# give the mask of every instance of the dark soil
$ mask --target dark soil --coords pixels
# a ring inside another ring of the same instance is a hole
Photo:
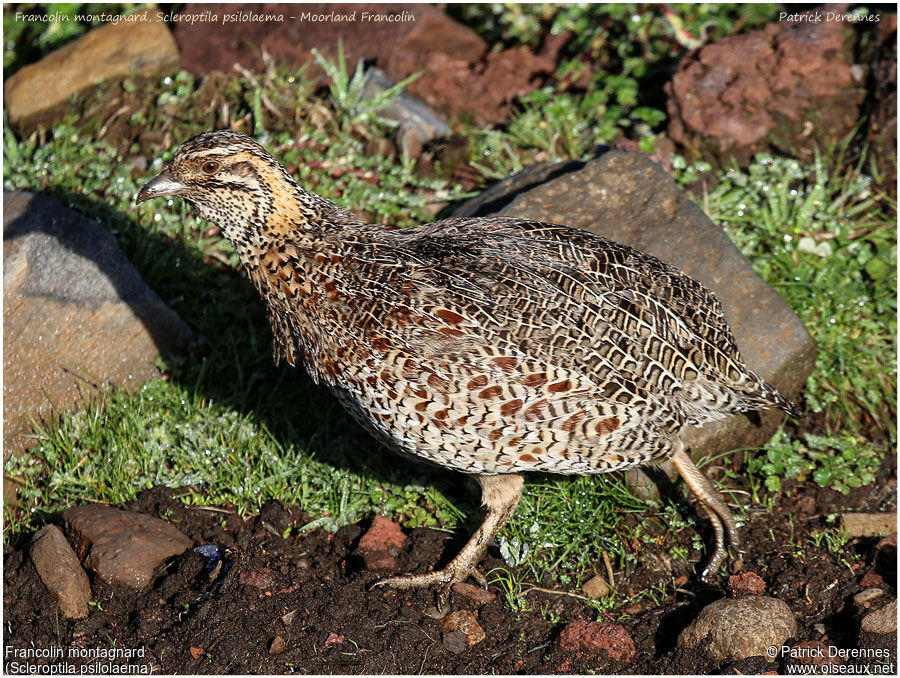
[[[335,534],[317,531],[281,538],[287,527],[307,519],[300,511],[269,502],[258,516],[245,520],[226,510],[185,507],[173,491],[157,487],[126,507],[167,519],[199,544],[219,545],[204,554],[194,550],[169,561],[149,591],[139,592],[92,581],[95,604],[86,620],[74,622],[62,619],[27,554],[27,546],[6,548],[4,555],[4,643],[16,647],[146,648],[146,656],[131,663],[152,663],[154,673],[480,674],[626,673],[651,674],[785,671],[783,664],[760,657],[718,666],[701,651],[677,649],[676,636],[707,603],[729,594],[725,572],[709,585],[701,583],[687,563],[667,558],[672,542],[644,555],[634,572],[616,573],[620,606],[599,620],[620,623],[633,638],[636,652],[630,662],[576,655],[561,648],[557,639],[568,621],[598,617],[580,598],[533,591],[526,594],[528,611],[513,611],[497,588],[497,599],[482,605],[453,592],[449,607],[473,611],[487,637],[469,649],[441,628],[432,591],[366,590],[378,576],[367,569],[355,548],[368,523],[344,527]],[[788,486],[771,512],[754,511],[741,531],[747,553],[742,567],[763,577],[768,594],[785,600],[798,619],[798,641],[816,641],[843,648],[859,648],[859,612],[852,600],[865,574],[883,577],[886,599],[896,595],[896,548],[875,538],[856,539],[834,552],[814,545],[809,535],[828,527],[827,515],[847,510],[864,511],[889,510],[895,506],[896,457],[887,458],[875,484],[844,495],[809,485]],[[414,528],[398,560],[400,571],[422,571],[449,558],[465,536]],[[628,607],[627,595],[669,584],[657,605],[645,598],[639,607]],[[505,565],[494,548],[482,564],[484,571]],[[693,535],[684,529],[674,537],[689,549]],[[895,662],[897,639],[887,638]],[[543,588],[561,588],[543,581]]]

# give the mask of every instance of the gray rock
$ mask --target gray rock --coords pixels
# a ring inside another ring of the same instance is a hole
[[[127,20],[105,25],[90,31],[79,39],[52,52],[38,62],[24,67],[7,80],[4,88],[5,102],[12,128],[25,132],[42,124],[49,124],[60,114],[67,114],[70,110],[69,102],[72,96],[83,93],[103,81],[121,79],[133,74],[148,78],[165,75],[177,69],[180,61],[175,42],[164,21],[157,21],[156,10],[147,9],[131,14]]]
[[[152,362],[160,353],[177,351],[191,336],[190,328],[149,289],[106,230],[49,197],[20,192],[4,192],[3,212],[4,430],[4,459],[25,450],[32,419],[41,419],[55,410],[76,406],[109,385],[130,389],[159,374]]]
[[[736,599],[720,599],[705,607],[694,621],[679,634],[677,642],[680,647],[690,649],[698,647],[706,638],[710,639],[708,650],[711,659],[717,662],[738,660],[756,656],[768,657],[765,651],[772,646],[779,648],[798,632],[796,621],[789,607],[782,600],[761,596]]]
[[[412,157],[419,156],[425,143],[436,138],[449,136],[451,129],[448,123],[430,110],[426,104],[404,91],[388,106],[378,113],[382,117],[398,122],[397,136],[401,151]],[[368,78],[363,93],[363,99],[370,99],[387,90],[395,84],[384,72],[376,68],[368,70]]]
[[[895,634],[897,630],[897,625],[898,609],[897,600],[893,600],[885,606],[878,610],[869,613],[864,616],[861,622],[861,630],[866,633],[879,634]]]
[[[167,522],[144,514],[121,510],[97,504],[90,504],[67,509],[63,515],[67,531],[76,545],[76,549],[85,565],[109,584],[120,584],[142,590],[152,583],[156,569],[165,559],[181,554],[193,545],[191,540]]]
[[[641,153],[613,150],[587,162],[573,161],[535,166],[495,186],[458,209],[453,216],[517,216],[583,228],[634,247],[677,266],[716,294],[721,303],[747,366],[791,397],[799,392],[815,364],[815,346],[807,330],[783,299],[753,271],[749,263],[725,235],[658,165]],[[766,410],[753,417],[739,415],[685,432],[685,440],[695,458],[741,447],[758,445],[770,437],[784,416],[778,410]]]
[[[47,525],[34,535],[31,541],[30,557],[42,581],[48,590],[58,601],[61,613],[68,619],[81,619],[88,616],[91,593],[90,582],[75,553],[59,528],[54,525]]]

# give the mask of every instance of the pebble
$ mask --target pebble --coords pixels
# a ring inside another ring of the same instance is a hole
[[[635,647],[633,639],[626,629],[619,624],[609,623],[590,622],[585,620],[576,620],[569,623],[561,632],[559,638],[559,646],[565,650],[598,658],[608,658],[625,662],[630,662],[635,654]]]
[[[400,526],[381,515],[376,515],[373,519],[372,524],[365,534],[361,537],[356,552],[362,556],[367,569],[373,572],[387,574],[396,572],[399,567],[397,556],[404,545],[407,538]]]
[[[90,582],[76,555],[60,529],[54,525],[47,525],[34,535],[31,542],[30,557],[43,583],[59,604],[60,611],[67,619],[81,619],[88,616],[91,593]]]
[[[327,647],[343,644],[345,641],[345,636],[334,632],[330,632],[324,644],[326,648]]]
[[[842,520],[844,531],[850,538],[861,537],[886,536],[897,532],[897,515],[893,513],[843,513]]]
[[[780,647],[791,637],[797,634],[797,625],[793,613],[784,601],[766,596],[753,596],[735,599],[720,599],[706,606],[695,620],[678,635],[677,646],[689,649],[698,647],[706,637],[710,637],[708,651],[710,658],[717,662],[738,660],[756,656],[766,656],[766,650],[772,646]]]
[[[897,620],[898,610],[897,601],[893,600],[884,607],[878,610],[869,613],[863,617],[861,624],[861,629],[863,632],[876,634],[894,634],[897,630]]]
[[[856,594],[853,598],[853,600],[856,605],[861,607],[866,606],[872,601],[884,594],[884,591],[880,588],[869,588]]]
[[[869,572],[862,577],[859,583],[860,587],[865,589],[883,586],[883,578],[876,573]]]
[[[755,573],[751,572],[731,576],[728,581],[728,585],[734,598],[748,595],[753,596],[760,596],[764,594],[766,589],[765,581]]]
[[[270,655],[276,655],[280,654],[284,652],[286,648],[286,642],[280,635],[276,635],[272,640],[269,646],[269,650],[268,651]]]
[[[479,624],[476,617],[472,612],[465,610],[459,610],[446,615],[441,621],[442,628],[444,633],[444,640],[445,646],[449,643],[452,647],[456,647],[458,636],[448,639],[447,636],[456,633],[462,634],[467,648],[470,648],[482,642],[486,637],[485,633]]]
[[[582,585],[582,593],[587,597],[593,600],[596,600],[608,597],[611,593],[610,589],[605,579],[601,575],[596,575]]]
[[[239,584],[251,586],[261,590],[272,588],[275,582],[275,574],[270,568],[262,568],[254,570],[244,570],[239,573]]]
[[[459,594],[480,605],[484,605],[494,601],[497,595],[486,590],[474,585],[462,582],[457,582],[452,585],[452,591]]]
[[[168,558],[179,555],[192,546],[194,542],[169,523],[145,514],[117,509],[97,504],[88,504],[67,509],[63,514],[67,531],[76,543],[76,550],[81,556],[86,567],[94,571],[108,584],[120,584],[138,589],[146,588],[152,583],[156,569]]]

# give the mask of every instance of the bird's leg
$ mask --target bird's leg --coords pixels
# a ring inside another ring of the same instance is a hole
[[[389,577],[375,582],[372,586],[386,586],[398,588],[420,588],[439,584],[444,586],[439,600],[445,602],[449,594],[449,590],[453,583],[465,581],[470,575],[483,586],[487,585],[486,579],[476,568],[489,543],[506,522],[512,517],[522,496],[523,478],[522,474],[501,474],[490,476],[477,476],[476,478],[482,489],[482,503],[487,509],[485,520],[456,557],[444,569],[423,574]]]
[[[705,580],[716,571],[726,555],[725,542],[726,535],[730,545],[740,554],[739,540],[735,523],[730,511],[704,474],[696,466],[685,452],[683,443],[676,439],[673,453],[670,458],[676,469],[695,495],[712,525],[715,537],[715,548],[707,565],[701,574],[701,578]]]

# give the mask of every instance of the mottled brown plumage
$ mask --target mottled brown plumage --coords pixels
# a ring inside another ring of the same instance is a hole
[[[732,412],[774,406],[797,417],[796,407],[744,365],[717,299],[700,284],[656,258],[582,230],[514,218],[451,219],[398,231],[362,223],[329,201],[302,189],[258,143],[232,131],[205,132],[182,144],[168,169],[141,189],[138,202],[161,195],[180,195],[204,218],[216,223],[235,245],[243,265],[266,304],[274,335],[276,360],[303,363],[316,382],[327,384],[355,417],[389,447],[408,456],[474,475],[481,485],[488,514],[484,525],[448,567],[432,574],[385,579],[392,586],[448,584],[471,575],[483,581],[475,567],[488,542],[513,513],[520,497],[522,471],[580,474],[602,473],[671,458],[697,496],[714,525],[717,546],[710,567],[716,568],[724,555],[725,532],[736,546],[736,534],[729,510],[683,451],[679,435],[683,427],[720,419]]]

